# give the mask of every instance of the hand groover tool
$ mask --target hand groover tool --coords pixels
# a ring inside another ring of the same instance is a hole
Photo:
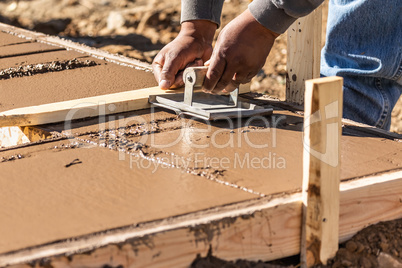
[[[157,95],[149,95],[149,102],[154,105],[175,111],[179,115],[187,115],[206,120],[220,120],[229,118],[252,117],[250,116],[272,114],[273,108],[266,108],[243,101],[239,101],[239,88],[227,95],[214,95],[202,92],[203,91],[195,92],[196,89],[201,89],[203,84],[208,67],[204,66],[200,67],[191,67],[184,69],[183,78],[185,85],[184,93]]]

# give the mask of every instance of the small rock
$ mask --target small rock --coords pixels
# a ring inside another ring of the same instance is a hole
[[[125,23],[125,20],[121,12],[117,11],[111,11],[107,19],[107,28],[110,30],[114,30],[123,27]]]
[[[381,249],[383,252],[387,252],[389,247],[389,245],[385,242],[381,242],[380,245]]]
[[[350,252],[354,252],[356,251],[358,247],[356,243],[353,241],[348,241],[345,246],[348,251]]]
[[[369,259],[366,257],[362,256],[359,261],[361,267],[365,268],[369,268],[374,267],[374,266],[370,260],[371,259]]]
[[[18,2],[13,2],[7,6],[7,11],[12,12],[10,11],[14,11],[16,10],[18,6]]]
[[[381,252],[377,258],[378,264],[379,266],[377,267],[397,268],[402,268],[402,262],[399,260],[386,253],[382,252]]]

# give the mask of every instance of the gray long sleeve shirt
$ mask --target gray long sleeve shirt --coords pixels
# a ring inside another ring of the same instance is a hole
[[[274,32],[278,33],[282,33],[298,18],[307,15],[320,5],[325,0],[254,0],[248,7],[255,19],[264,26]],[[220,25],[220,19],[224,0],[182,0],[182,7],[181,20],[182,22],[192,20],[202,19],[211,21]]]

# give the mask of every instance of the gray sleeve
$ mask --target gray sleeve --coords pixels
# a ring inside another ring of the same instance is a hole
[[[298,18],[307,15],[320,5],[324,0],[255,0],[251,3],[250,3],[248,8],[256,20],[264,26],[272,31],[280,34],[286,31],[289,26]]]
[[[192,20],[208,20],[216,23],[219,28],[221,15],[224,0],[181,0],[181,22]]]

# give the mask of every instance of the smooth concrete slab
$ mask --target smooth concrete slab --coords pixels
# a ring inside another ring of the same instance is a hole
[[[149,87],[157,85],[152,73],[126,67],[111,63],[104,63],[100,65],[56,72],[40,74],[29,76],[14,78],[0,81],[0,94],[2,98],[0,102],[0,112],[12,109],[43,104],[108,94]],[[7,93],[12,91],[12,94]]]
[[[155,167],[153,162],[143,159],[137,164],[136,159],[120,161],[118,153],[104,148],[71,148],[68,141],[51,143],[0,153],[0,198],[2,219],[0,223],[0,254],[33,246],[130,225],[157,220],[260,197],[259,196],[207,180],[201,177],[182,172],[180,168]],[[8,160],[14,156],[14,160]]]
[[[156,109],[153,114],[150,110],[146,110],[106,117],[105,123],[100,123],[99,118],[73,123],[71,129],[66,129],[63,123],[44,127],[50,131],[58,131],[66,134],[71,133],[84,142],[110,147],[115,150],[124,148],[133,144],[145,144],[141,149],[156,161],[160,161],[175,165],[179,165],[185,170],[210,174],[219,174],[218,179],[242,187],[250,191],[267,195],[295,191],[301,188],[302,179],[303,125],[303,118],[290,112],[280,110],[274,111],[274,115],[253,120],[248,119],[207,123],[205,122],[178,117],[174,114]],[[361,137],[344,134],[341,140],[341,179],[346,180],[378,173],[390,170],[396,170],[402,168],[402,144],[393,140],[371,137]],[[106,133],[98,133],[105,129]]]

